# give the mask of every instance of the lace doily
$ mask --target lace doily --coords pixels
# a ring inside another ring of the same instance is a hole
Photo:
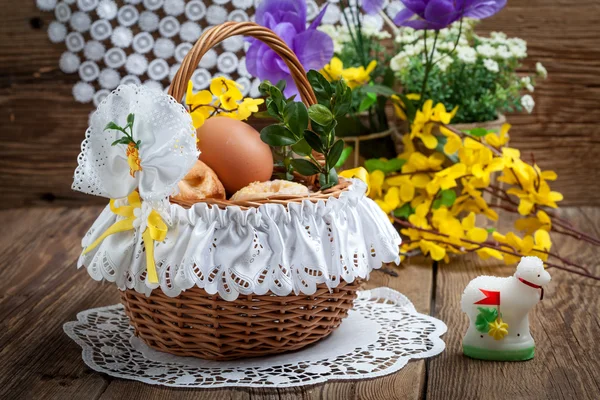
[[[411,302],[403,295],[389,288],[378,288],[368,291],[360,292],[353,309],[338,329],[329,336],[316,344],[292,353],[259,358],[230,361],[212,361],[174,356],[151,349],[134,336],[122,304],[79,312],[77,321],[65,323],[64,330],[82,349],[83,360],[92,369],[115,377],[166,386],[204,388],[231,387],[286,387],[310,385],[331,380],[364,379],[386,375],[398,371],[412,359],[431,357],[441,353],[446,346],[440,337],[448,329],[442,321],[417,312]]]
[[[86,193],[114,199],[126,197],[137,188],[142,199],[153,204],[162,204],[165,199],[173,193],[179,181],[186,175],[197,160],[199,154],[196,144],[196,133],[189,114],[182,105],[166,94],[142,86],[122,85],[106,97],[91,116],[90,126],[86,132],[74,177],[73,189]],[[115,129],[106,129],[108,123],[112,122],[125,127],[129,113],[134,115],[132,130],[133,138],[139,142],[139,161],[142,168],[131,177],[127,154],[128,146],[124,144],[111,145],[125,134]]]
[[[52,43],[65,43],[66,49],[58,62],[61,70],[69,74],[78,73],[81,81],[73,86],[73,96],[78,102],[99,104],[108,91],[133,79],[157,89],[167,88],[184,56],[205,29],[227,21],[253,21],[255,5],[261,0],[190,0],[146,0],[142,1],[86,0],[36,0],[38,8],[43,11],[54,12],[55,20],[48,25],[48,37]],[[259,97],[259,80],[250,76],[245,67],[245,43],[242,37],[235,37],[227,40],[205,55],[192,78],[195,90],[207,88],[213,76],[223,76],[234,79],[243,87],[243,96]],[[326,0],[329,4],[322,24],[343,24],[344,20],[338,0]],[[317,16],[324,1],[307,0],[307,18],[309,22]],[[372,29],[381,30],[384,21],[379,15],[367,16],[363,24],[370,23]],[[393,17],[401,4],[399,0],[386,1],[386,11]],[[157,58],[169,62],[169,71],[165,75],[164,64],[151,64]]]
[[[281,296],[296,293],[313,294],[321,282],[332,288],[337,287],[341,280],[348,282],[367,277],[372,269],[380,268],[382,263],[399,262],[398,247],[402,241],[388,218],[374,202],[365,196],[366,186],[363,182],[355,179],[349,189],[336,198],[314,203],[308,200],[285,207],[278,204],[264,204],[259,207],[243,210],[238,207],[217,208],[198,203],[188,210],[172,203],[167,211],[171,221],[165,240],[156,244],[155,256],[159,285],[148,283],[143,238],[136,229],[110,235],[97,247],[79,258],[78,267],[86,267],[92,279],[114,281],[120,289],[130,288],[147,295],[158,285],[167,296],[175,297],[185,290],[197,285],[211,294],[217,293],[226,300],[234,300],[241,294],[264,294],[270,291]],[[84,248],[92,243],[119,218],[106,207],[81,242]]]

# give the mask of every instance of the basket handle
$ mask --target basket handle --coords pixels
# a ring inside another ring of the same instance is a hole
[[[281,57],[288,67],[303,101],[307,107],[317,103],[315,95],[310,84],[307,79],[306,72],[294,53],[279,36],[269,29],[252,22],[227,22],[211,28],[204,32],[185,57],[169,88],[169,94],[180,102],[187,88],[187,84],[201,59],[208,50],[229,37],[240,35],[253,37],[268,45],[273,51]]]

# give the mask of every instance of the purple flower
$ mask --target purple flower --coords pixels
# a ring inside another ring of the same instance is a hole
[[[272,30],[285,41],[288,46],[292,49],[306,70],[314,69],[319,71],[329,62],[333,55],[333,42],[330,36],[316,29],[322,19],[326,9],[322,9],[310,26],[306,26],[307,11],[305,0],[263,0],[257,8],[255,14],[255,22]],[[246,65],[248,72],[262,80],[269,80],[275,84],[282,79],[287,82],[285,95],[289,96],[299,93],[290,75],[290,71],[281,58],[265,44],[255,39],[249,39],[250,45],[246,55]]]
[[[370,14],[376,14],[380,12],[382,10],[384,3],[385,0],[362,0],[361,5],[362,8],[365,13]]]
[[[401,0],[405,8],[398,13],[393,21],[398,25],[407,26],[416,29],[429,29],[438,30],[444,28],[463,17],[468,17],[478,19],[483,19],[492,16],[506,5],[506,0]],[[418,19],[410,19],[415,15],[419,17]]]

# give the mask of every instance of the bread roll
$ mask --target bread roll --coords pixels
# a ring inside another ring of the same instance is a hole
[[[179,190],[179,194],[172,197],[175,201],[180,201],[186,203],[196,203],[208,198],[221,199],[225,199],[226,197],[223,185],[213,170],[201,161],[197,161],[190,171],[178,184]]]
[[[302,196],[307,196],[309,193],[309,189],[305,186],[299,183],[282,180],[273,180],[275,181],[259,182],[254,182],[236,192],[231,198],[232,201],[245,201],[262,199],[277,195]]]

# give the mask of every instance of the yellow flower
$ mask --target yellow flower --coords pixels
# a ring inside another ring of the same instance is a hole
[[[426,188],[427,192],[431,195],[435,195],[439,190],[446,190],[457,186],[456,179],[457,179],[465,175],[467,169],[465,165],[461,163],[458,163],[451,166],[440,171],[435,173],[433,180],[428,183]]]
[[[449,155],[455,154],[462,146],[462,139],[455,133],[450,130],[444,126],[440,126],[440,131],[447,139],[446,143],[444,146],[444,152]]]
[[[430,113],[431,113],[430,117],[431,121],[440,122],[443,124],[449,124],[454,116],[455,116],[458,109],[457,105],[451,112],[447,112],[443,103],[438,103],[431,109]]]
[[[402,100],[398,95],[393,95],[389,98],[391,98],[393,107],[394,107],[396,114],[400,119],[405,121],[408,119],[405,110],[406,106]],[[409,100],[420,100],[420,95],[415,93],[410,93],[405,96]]]
[[[139,152],[134,142],[130,142],[126,150],[127,162],[130,169],[130,175],[134,178],[137,171],[142,171],[141,163],[141,159],[139,157]]]
[[[445,259],[446,255],[446,249],[440,245],[430,241],[422,239],[419,243],[421,250],[425,255],[429,254],[431,258],[435,261],[439,261]]]
[[[498,149],[499,149],[507,144],[510,138],[507,132],[511,129],[511,125],[505,122],[502,126],[498,135],[494,133],[489,133],[483,137],[486,143]]]
[[[199,105],[205,105],[210,104],[213,100],[213,96],[211,92],[207,90],[202,90],[194,94],[193,91],[193,85],[191,81],[189,81],[187,86],[186,97],[185,97],[187,105],[192,108]]]
[[[245,120],[250,117],[252,113],[257,112],[259,110],[258,106],[264,103],[264,99],[244,98],[242,102],[239,105],[237,111],[238,111],[237,115],[237,119],[241,120]]]
[[[519,219],[515,222],[515,228],[519,230],[524,232],[529,235],[533,234],[536,230],[542,229],[547,231],[551,231],[552,225],[551,220],[547,213],[542,210],[538,210],[535,217],[531,217]]]
[[[329,64],[325,65],[322,71],[324,76],[330,81],[337,81],[343,78],[351,89],[367,84],[371,80],[370,75],[377,66],[377,60],[372,60],[366,68],[364,66],[356,67],[351,67],[344,69],[342,61],[338,57],[333,57]]]
[[[330,63],[324,66],[322,72],[328,81],[337,81],[342,78],[343,64],[341,60],[337,57],[333,57],[330,62]]]
[[[484,229],[480,227],[475,227],[475,221],[476,217],[474,212],[472,212],[461,221],[461,227],[465,230],[467,239],[480,243],[485,242],[488,236],[488,232]]]
[[[421,110],[417,111],[411,127],[411,131],[410,135],[411,139],[418,137],[428,149],[434,149],[437,147],[438,141],[432,132],[434,127],[434,123],[431,120],[433,102],[430,98],[424,104]]]
[[[489,327],[488,335],[492,337],[496,340],[502,340],[508,333],[508,328],[509,328],[508,324],[504,322],[498,317],[495,321],[488,323]]]
[[[390,214],[393,211],[400,205],[399,196],[399,191],[397,187],[391,187],[386,193],[383,200],[376,199],[375,201],[378,205],[386,214]]]
[[[397,158],[405,160],[408,160],[411,154],[415,152],[416,150],[413,142],[409,135],[404,135],[402,136],[403,148],[403,153],[399,154]]]

